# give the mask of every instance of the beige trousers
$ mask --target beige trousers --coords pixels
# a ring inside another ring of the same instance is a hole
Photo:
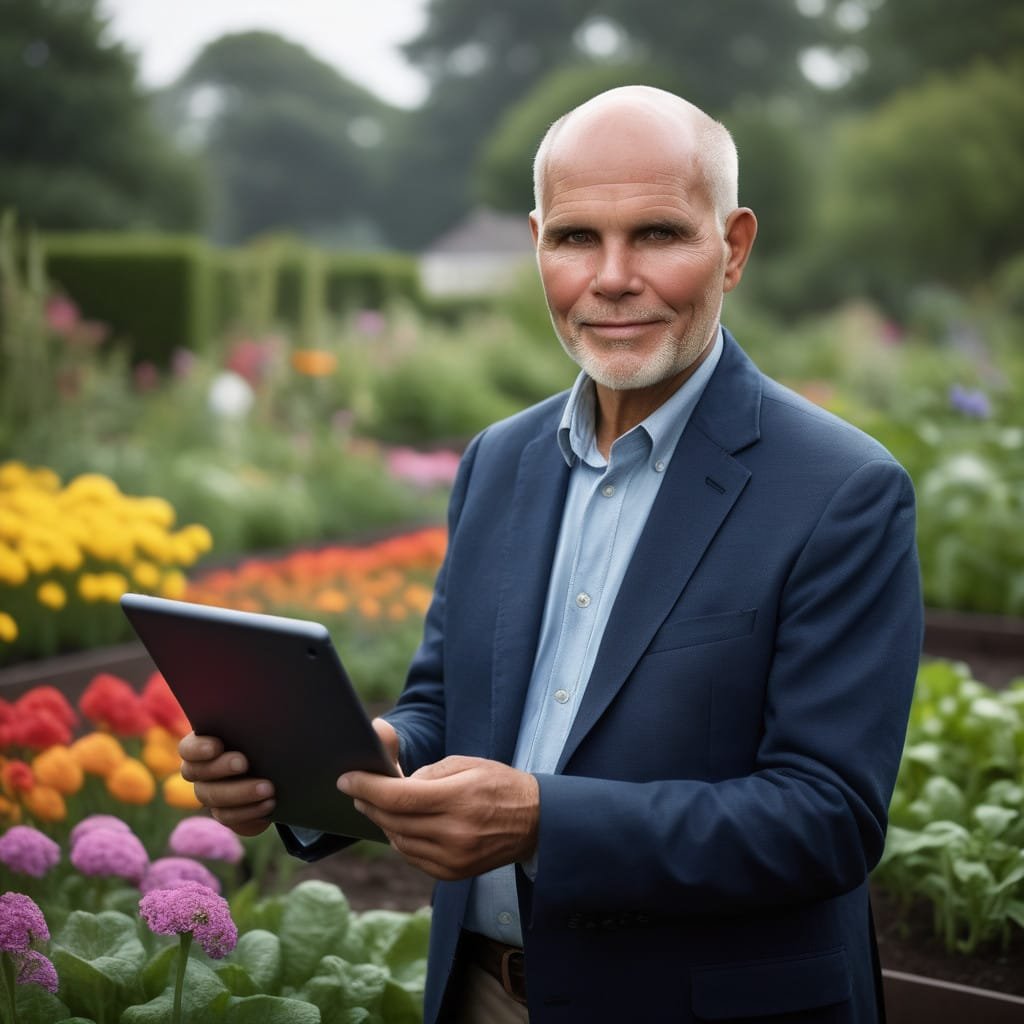
[[[451,1024],[529,1024],[528,1008],[510,997],[495,978],[474,964],[469,964],[463,969],[459,994],[450,1017]]]

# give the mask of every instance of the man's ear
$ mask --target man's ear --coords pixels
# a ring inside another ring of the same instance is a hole
[[[529,215],[530,228],[535,248],[536,248],[539,240],[540,230],[540,223],[538,213],[535,209]]]
[[[748,208],[737,208],[728,216],[725,227],[725,241],[729,251],[729,255],[725,269],[723,291],[728,292],[735,288],[739,282],[748,259],[757,233],[757,221],[753,211]]]

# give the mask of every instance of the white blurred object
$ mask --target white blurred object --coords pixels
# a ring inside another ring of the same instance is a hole
[[[216,376],[211,385],[208,397],[209,408],[217,416],[224,419],[237,420],[244,418],[252,407],[255,397],[253,390],[247,381],[240,375],[231,371],[223,371]]]

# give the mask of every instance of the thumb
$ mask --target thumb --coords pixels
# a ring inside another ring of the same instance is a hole
[[[451,755],[437,762],[423,766],[416,771],[410,778],[422,780],[434,780],[446,778],[473,769],[481,764],[481,759],[462,755]]]

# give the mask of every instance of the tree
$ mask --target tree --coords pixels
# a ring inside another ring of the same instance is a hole
[[[374,222],[387,198],[381,187],[387,142],[407,115],[383,103],[296,44],[266,31],[226,35],[206,46],[176,84],[163,97],[166,118],[193,139],[208,168],[215,205],[211,233],[220,240],[234,243],[271,230],[290,230],[324,241],[381,244]]]
[[[894,305],[909,285],[931,281],[964,288],[984,282],[1007,258],[1024,251],[1019,229],[1024,220],[1024,60],[1005,68],[984,61],[959,74],[933,78],[920,87],[897,94],[874,113],[855,120],[841,131],[833,162],[833,184],[823,233],[834,241],[834,267],[852,289],[863,288]]]
[[[97,0],[0,0],[0,201],[0,205],[17,208],[24,222],[47,228],[193,227],[200,221],[202,194],[197,169],[158,132],[148,102],[137,84],[134,62],[122,47],[103,40],[104,21],[97,13]]]

